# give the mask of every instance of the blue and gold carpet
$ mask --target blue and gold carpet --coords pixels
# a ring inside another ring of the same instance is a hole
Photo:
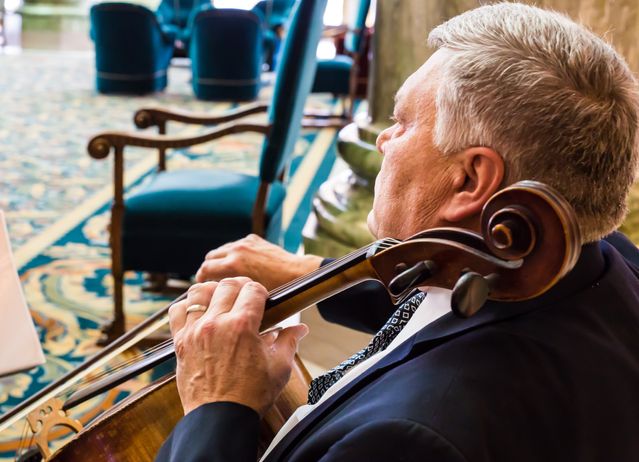
[[[112,309],[109,249],[107,243],[108,208],[112,194],[111,159],[95,162],[86,152],[87,139],[103,130],[132,130],[132,114],[138,108],[151,105],[214,113],[230,108],[228,104],[215,104],[194,100],[190,86],[188,68],[171,67],[167,91],[160,94],[143,97],[102,96],[95,93],[92,54],[26,52],[19,55],[0,55],[0,207],[6,214],[12,243],[26,297],[39,333],[47,360],[45,365],[34,370],[0,379],[0,415],[97,351],[98,325],[109,318]],[[296,147],[283,217],[284,243],[289,250],[297,249],[313,193],[328,175],[334,160],[334,129],[317,131],[304,131]],[[261,136],[250,134],[227,137],[210,144],[172,152],[169,158],[169,169],[184,166],[219,167],[256,173]],[[125,293],[128,318],[138,321],[166,304],[168,298],[141,291],[142,275],[129,273]],[[142,377],[104,396],[99,397],[73,410],[72,416],[85,423],[118,399],[147,382],[149,377]],[[155,166],[156,152],[132,148],[126,154],[126,183],[130,189],[141,183]],[[26,424],[22,422],[0,434],[0,460],[13,460]],[[170,134],[190,134],[201,128],[175,125],[168,126]],[[317,108],[329,108],[332,102],[318,96],[308,103]],[[259,98],[268,100],[271,89],[267,86]]]

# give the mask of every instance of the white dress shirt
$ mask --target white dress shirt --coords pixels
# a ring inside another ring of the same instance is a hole
[[[450,305],[451,291],[446,289],[438,288],[429,288],[427,295],[408,322],[386,349],[377,353],[348,370],[345,375],[329,388],[316,404],[308,404],[300,406],[284,424],[267,449],[261,460],[265,458],[276,444],[298,423],[322,403],[379,361],[405,341],[432,322],[451,311]]]

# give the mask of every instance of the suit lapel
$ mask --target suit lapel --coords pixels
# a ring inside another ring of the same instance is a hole
[[[489,301],[476,315],[468,319],[461,319],[450,313],[431,323],[400,345],[374,365],[321,404],[294,427],[269,454],[265,462],[281,461],[295,446],[308,429],[323,419],[339,405],[376,377],[403,362],[413,349],[419,347],[420,355],[437,345],[483,326],[513,318],[554,303],[588,286],[600,276],[605,266],[603,255],[597,243],[583,246],[580,258],[574,269],[549,291],[541,296],[528,301],[512,303]]]

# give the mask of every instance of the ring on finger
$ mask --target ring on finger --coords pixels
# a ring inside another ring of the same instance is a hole
[[[193,305],[189,305],[186,309],[186,314],[197,312],[206,312],[208,308],[207,306],[200,304],[191,304]]]

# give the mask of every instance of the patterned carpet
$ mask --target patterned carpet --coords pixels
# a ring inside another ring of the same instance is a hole
[[[93,86],[93,57],[87,54],[25,52],[20,55],[0,55],[0,207],[7,215],[9,230],[26,297],[38,329],[47,359],[46,365],[29,372],[0,379],[0,414],[6,411],[95,352],[99,324],[108,318],[111,311],[111,286],[106,228],[109,218],[108,208],[111,195],[111,158],[98,162],[86,155],[86,141],[100,130],[132,130],[132,112],[143,106],[156,105],[197,111],[220,112],[230,105],[201,102],[194,99],[189,83],[190,69],[171,67],[168,88],[164,93],[145,97],[119,97],[96,95]],[[286,247],[293,250],[298,247],[301,229],[309,210],[312,193],[327,176],[334,159],[334,129],[317,132],[305,131],[297,144],[283,220]],[[211,144],[171,153],[168,168],[184,166],[215,166],[255,173],[261,136],[251,135],[230,136]],[[141,275],[130,273],[127,282],[125,306],[131,320],[138,321],[166,304],[168,298],[140,291]],[[85,423],[117,399],[148,382],[148,375],[73,410],[72,415]],[[153,151],[132,149],[126,153],[127,182],[130,188],[139,184],[155,165],[156,155]],[[13,460],[26,424],[22,422],[0,434],[0,460]],[[194,133],[201,128],[168,126],[169,134]],[[314,96],[311,105],[318,108],[329,108],[331,101]],[[268,101],[270,88],[266,87],[260,98]]]

